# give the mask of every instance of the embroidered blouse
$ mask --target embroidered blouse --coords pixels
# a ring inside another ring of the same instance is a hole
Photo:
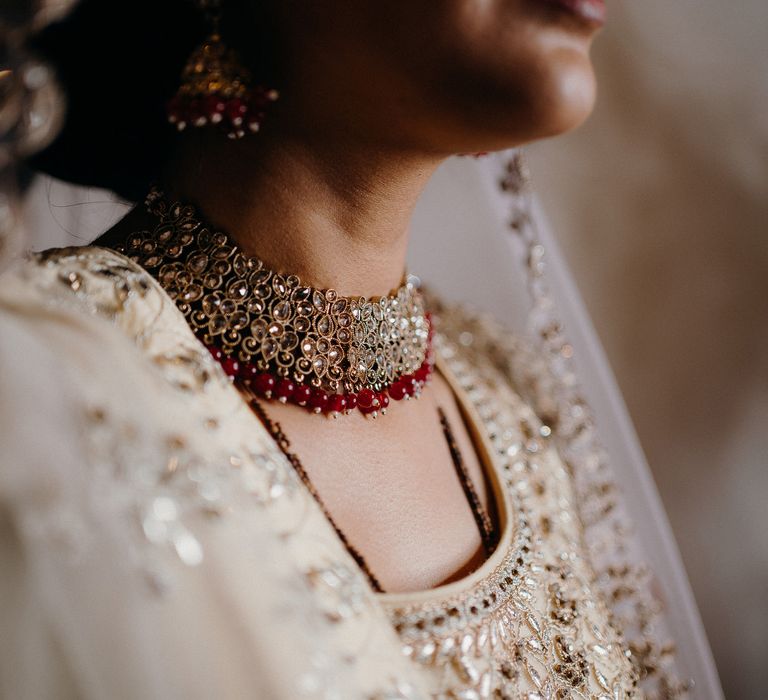
[[[641,581],[633,570],[598,570],[584,541],[584,510],[571,470],[553,443],[553,428],[520,395],[509,363],[523,360],[522,345],[490,322],[432,300],[438,366],[462,406],[499,507],[502,535],[498,548],[476,572],[454,583],[415,593],[375,594],[279,449],[158,283],[142,268],[116,252],[96,247],[46,250],[6,273],[0,280],[0,584],[2,636],[0,643],[0,693],[3,697],[112,698],[508,698],[512,699],[674,697],[684,689],[664,670],[671,651],[652,638],[630,637],[616,602],[629,606]]]

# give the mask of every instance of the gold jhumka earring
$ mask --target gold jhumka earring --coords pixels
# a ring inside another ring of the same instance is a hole
[[[247,132],[256,133],[264,122],[266,107],[278,98],[278,92],[274,89],[253,83],[251,72],[243,65],[236,52],[226,46],[220,34],[221,0],[198,0],[197,5],[206,14],[212,29],[203,42],[192,52],[183,69],[179,88],[167,105],[167,120],[181,131],[189,127],[219,126],[231,139],[242,138]]]

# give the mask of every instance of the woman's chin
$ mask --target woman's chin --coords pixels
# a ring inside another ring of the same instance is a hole
[[[551,71],[547,80],[542,80],[530,96],[530,112],[529,116],[530,132],[530,140],[555,136],[573,130],[582,124],[590,115],[594,108],[596,97],[596,82],[591,62],[587,59],[575,63],[571,57],[565,66],[561,66],[559,70]]]
[[[463,134],[472,147],[460,149],[464,152],[495,151],[566,133],[578,127],[591,115],[596,99],[596,80],[589,56],[576,57],[568,55],[558,62],[551,61],[531,67],[523,81],[517,74],[514,81],[485,93],[485,99],[480,98],[480,90],[476,94],[471,117],[465,124]]]

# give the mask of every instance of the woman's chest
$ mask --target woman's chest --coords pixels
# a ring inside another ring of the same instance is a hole
[[[302,478],[350,547],[362,558],[384,591],[424,590],[467,574],[481,564],[498,539],[498,523],[495,514],[495,496],[453,394],[442,377],[435,377],[417,400],[395,402],[376,420],[350,413],[335,420],[301,411],[289,405],[263,403],[260,408],[286,437],[286,448],[295,460]]]

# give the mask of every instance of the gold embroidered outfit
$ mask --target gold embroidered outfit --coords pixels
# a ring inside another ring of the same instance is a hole
[[[617,595],[633,597],[623,572],[596,571],[586,547],[574,477],[552,442],[552,431],[520,397],[501,355],[514,351],[515,343],[488,324],[454,309],[434,307],[438,365],[465,408],[499,505],[504,535],[494,555],[470,577],[426,592],[375,595],[282,454],[159,285],[144,270],[117,253],[96,247],[50,250],[5,275],[0,288],[0,372],[19,405],[1,417],[0,505],[4,518],[0,581],[10,603],[2,623],[14,636],[41,641],[34,671],[25,666],[20,648],[0,647],[0,675],[20,698],[32,688],[61,697],[266,698],[600,698],[644,697],[640,679],[654,696],[673,697],[678,691],[662,667],[669,656],[652,638],[629,648],[602,579],[613,576]],[[36,611],[26,618],[12,611]]]

